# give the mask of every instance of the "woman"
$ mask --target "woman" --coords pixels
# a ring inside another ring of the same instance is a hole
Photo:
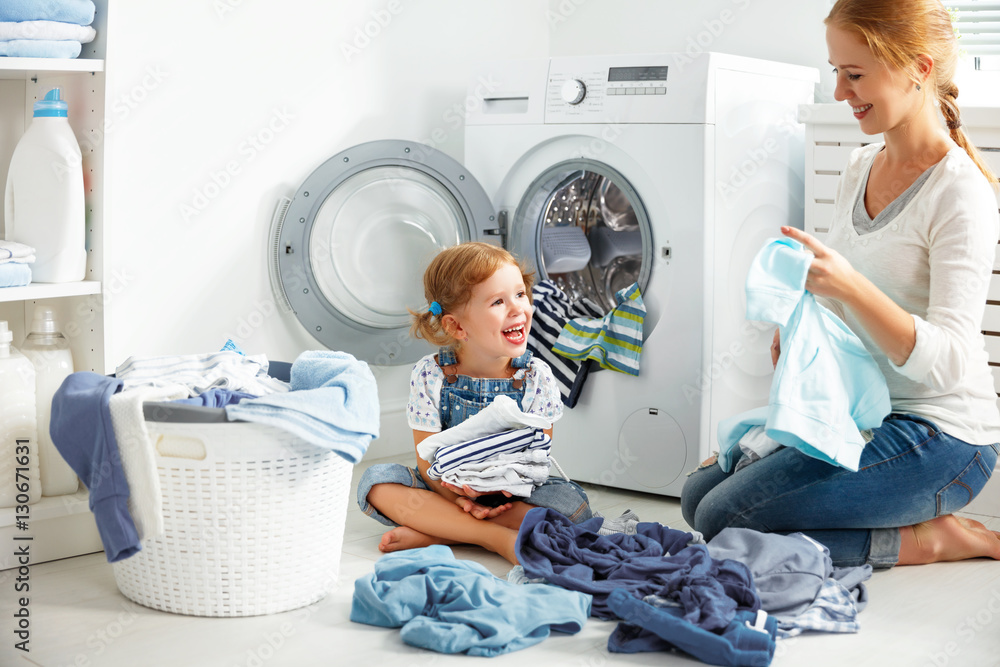
[[[958,49],[948,13],[937,0],[839,0],[826,18],[828,51],[837,79],[835,98],[850,105],[865,134],[882,134],[885,142],[856,149],[842,175],[831,228],[826,244],[799,230],[783,227],[782,233],[801,242],[815,255],[804,286],[849,325],[879,364],[889,387],[893,410],[864,448],[858,472],[841,469],[787,447],[735,473],[725,473],[711,458],[689,477],[681,497],[685,520],[709,539],[728,525],[778,532],[803,531],[827,545],[837,566],[869,564],[878,567],[984,557],[1000,558],[1000,535],[973,521],[953,516],[986,485],[1000,450],[1000,413],[980,329],[1000,224],[994,190],[998,181],[964,135],[953,78]],[[771,354],[776,363],[780,351],[777,332]]]

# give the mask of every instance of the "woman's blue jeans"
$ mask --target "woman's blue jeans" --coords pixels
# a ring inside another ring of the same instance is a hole
[[[835,566],[854,566],[868,563],[879,569],[897,564],[901,538],[898,528],[956,512],[970,502],[988,482],[996,463],[1000,445],[976,446],[942,433],[933,423],[914,415],[890,414],[863,449],[857,473],[808,456],[793,448],[784,448],[734,473],[725,473],[716,462],[691,473],[682,491],[681,503],[684,519],[708,541],[726,527],[743,527],[765,532],[802,532],[828,546]]]

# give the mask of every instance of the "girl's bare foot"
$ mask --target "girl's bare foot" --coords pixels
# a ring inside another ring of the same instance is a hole
[[[953,515],[945,515],[917,525],[900,528],[902,540],[898,564],[903,565],[928,563],[986,557],[1000,560],[1000,533],[989,530],[980,522],[970,519]]]
[[[429,546],[435,544],[454,544],[454,542],[435,538],[405,526],[399,526],[387,532],[382,537],[379,544],[379,550],[385,553]]]

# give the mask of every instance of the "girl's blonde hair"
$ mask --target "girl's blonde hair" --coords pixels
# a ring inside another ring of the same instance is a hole
[[[959,90],[953,79],[958,59],[958,46],[950,15],[939,0],[838,0],[825,20],[824,24],[857,33],[867,43],[875,58],[882,64],[902,70],[919,83],[918,56],[926,55],[934,59],[933,77],[926,83],[932,86],[953,141],[963,148],[991,184],[996,187],[998,180],[963,130],[960,112],[956,102]]]
[[[424,339],[437,346],[455,346],[458,342],[442,326],[442,317],[463,307],[471,298],[473,288],[488,279],[499,269],[506,265],[513,265],[519,267],[530,302],[534,273],[530,272],[507,251],[499,246],[481,242],[467,242],[443,250],[433,259],[424,274],[423,280],[425,297],[429,305],[436,302],[440,307],[439,315],[427,310],[420,312],[409,311],[412,317],[410,332],[411,336]]]

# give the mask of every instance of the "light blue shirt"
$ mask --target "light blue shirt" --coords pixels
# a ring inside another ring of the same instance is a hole
[[[807,273],[813,257],[799,242],[786,238],[770,239],[755,258],[749,270],[746,285],[748,319],[772,322],[779,326],[781,351],[772,382],[768,406],[751,410],[719,423],[720,466],[729,472],[740,452],[738,441],[751,427],[763,424],[767,435],[786,447],[794,447],[811,456],[856,472],[865,441],[860,431],[879,427],[891,408],[885,377],[862,343],[838,317],[817,302],[804,288]]]

